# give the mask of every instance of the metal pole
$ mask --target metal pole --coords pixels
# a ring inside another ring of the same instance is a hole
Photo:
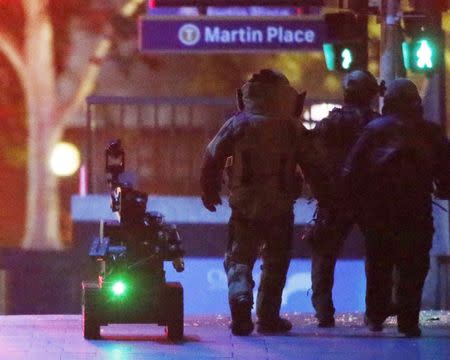
[[[402,56],[401,45],[402,37],[399,12],[400,6],[400,0],[382,0],[380,11],[382,20],[381,29],[381,47],[380,70],[380,79],[385,81],[387,85],[396,78],[406,76],[404,68],[402,64]],[[382,105],[382,99],[380,99],[380,109]]]

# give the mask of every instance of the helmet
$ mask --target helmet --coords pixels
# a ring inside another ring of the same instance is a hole
[[[236,96],[237,104],[240,111],[244,110],[248,104],[245,99],[249,100],[255,106],[259,107],[259,111],[263,108],[268,109],[278,109],[277,111],[282,112],[291,111],[290,113],[296,117],[301,115],[303,108],[306,92],[299,93],[291,86],[287,77],[279,71],[271,69],[263,69],[258,72],[251,75],[251,77],[241,88],[237,89]],[[254,104],[259,103],[258,106]]]
[[[344,97],[347,102],[369,103],[380,91],[380,87],[377,82],[376,78],[368,71],[360,70],[354,70],[346,75],[343,80]]]
[[[388,85],[384,99],[384,103],[407,103],[411,105],[421,105],[421,99],[417,88],[415,84],[411,80],[404,78],[398,78],[393,81]]]
[[[263,69],[258,73],[254,73],[250,79],[247,81],[252,82],[258,82],[270,84],[285,85],[289,85],[289,82],[286,76],[282,73],[276,70],[270,69]]]
[[[422,114],[422,102],[417,87],[411,80],[404,78],[399,78],[394,80],[387,86],[386,93],[384,97],[383,114],[386,114],[394,112],[405,113],[409,113]]]

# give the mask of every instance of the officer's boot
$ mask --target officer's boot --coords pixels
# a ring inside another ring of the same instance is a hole
[[[241,336],[245,336],[249,335],[253,331],[254,327],[251,316],[252,302],[247,295],[243,294],[235,297],[230,302],[231,317],[232,319],[231,326],[231,330],[234,335]]]
[[[260,333],[282,333],[290,331],[292,328],[292,324],[288,319],[282,318],[279,315],[281,304],[281,297],[285,281],[278,275],[270,275],[266,272],[263,272],[261,279],[261,283],[258,290],[257,301],[257,314],[258,318],[257,325],[257,331]]]
[[[282,318],[278,316],[272,320],[266,319],[259,319],[257,323],[257,332],[264,334],[282,333],[290,331],[292,328],[292,324],[288,319],[284,318]]]
[[[403,334],[407,337],[421,337],[421,330],[419,326],[419,315],[420,309],[419,305],[416,309],[400,308],[397,317],[398,331]]]
[[[420,337],[422,333],[422,332],[418,324],[409,325],[407,326],[400,324],[398,326],[398,331],[403,334],[407,337]]]
[[[422,332],[419,326],[419,314],[420,314],[423,285],[429,269],[429,260],[428,251],[421,254],[418,249],[418,254],[414,254],[407,260],[398,266],[399,273],[398,296],[399,305],[397,317],[398,331],[408,337],[420,337]]]
[[[312,303],[316,313],[315,315],[318,320],[318,326],[326,328],[335,326],[335,321],[334,316],[335,310],[332,298],[332,291],[334,280],[334,270],[336,261],[336,257],[329,255],[324,255],[317,253],[313,253],[312,258],[312,269],[311,273],[312,281]]]
[[[251,268],[245,264],[228,263],[225,267],[227,272],[228,282],[229,302],[232,320],[231,323],[231,330],[234,335],[243,336],[247,336],[253,331],[254,327],[251,317],[251,311],[253,302],[252,291],[254,284],[251,275]]]
[[[398,331],[403,334],[407,337],[421,337],[421,330],[419,326],[419,320],[420,304],[415,308],[408,308],[405,306],[399,309],[397,317]]]
[[[368,317],[367,314],[365,314],[363,319],[364,323],[368,328],[370,331],[375,332],[381,332],[383,329],[383,320],[378,319],[374,320]]]

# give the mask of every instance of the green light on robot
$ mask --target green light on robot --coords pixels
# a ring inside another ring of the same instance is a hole
[[[348,48],[344,48],[341,53],[342,63],[342,68],[346,70],[348,70],[350,67],[353,60],[353,57],[351,52]]]
[[[126,286],[124,282],[122,281],[118,281],[114,283],[112,287],[112,291],[115,296],[121,296],[125,293],[126,289]]]
[[[421,69],[427,68],[430,69],[433,67],[432,57],[433,53],[432,49],[428,41],[426,40],[420,40],[420,45],[416,53],[417,57],[417,66]]]

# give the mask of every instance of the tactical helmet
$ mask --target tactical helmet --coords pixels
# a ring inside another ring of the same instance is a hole
[[[388,85],[384,99],[384,102],[393,103],[407,103],[411,105],[421,105],[421,99],[417,88],[415,84],[411,80],[404,78],[398,78],[393,81]]]
[[[388,85],[384,99],[383,114],[394,112],[412,113],[421,114],[422,112],[422,102],[417,87],[411,80],[404,78],[399,78],[394,80]]]
[[[343,80],[344,97],[346,101],[353,102],[365,103],[369,103],[375,95],[380,92],[380,87],[377,82],[376,78],[368,71],[360,70],[354,70],[346,75]]]

